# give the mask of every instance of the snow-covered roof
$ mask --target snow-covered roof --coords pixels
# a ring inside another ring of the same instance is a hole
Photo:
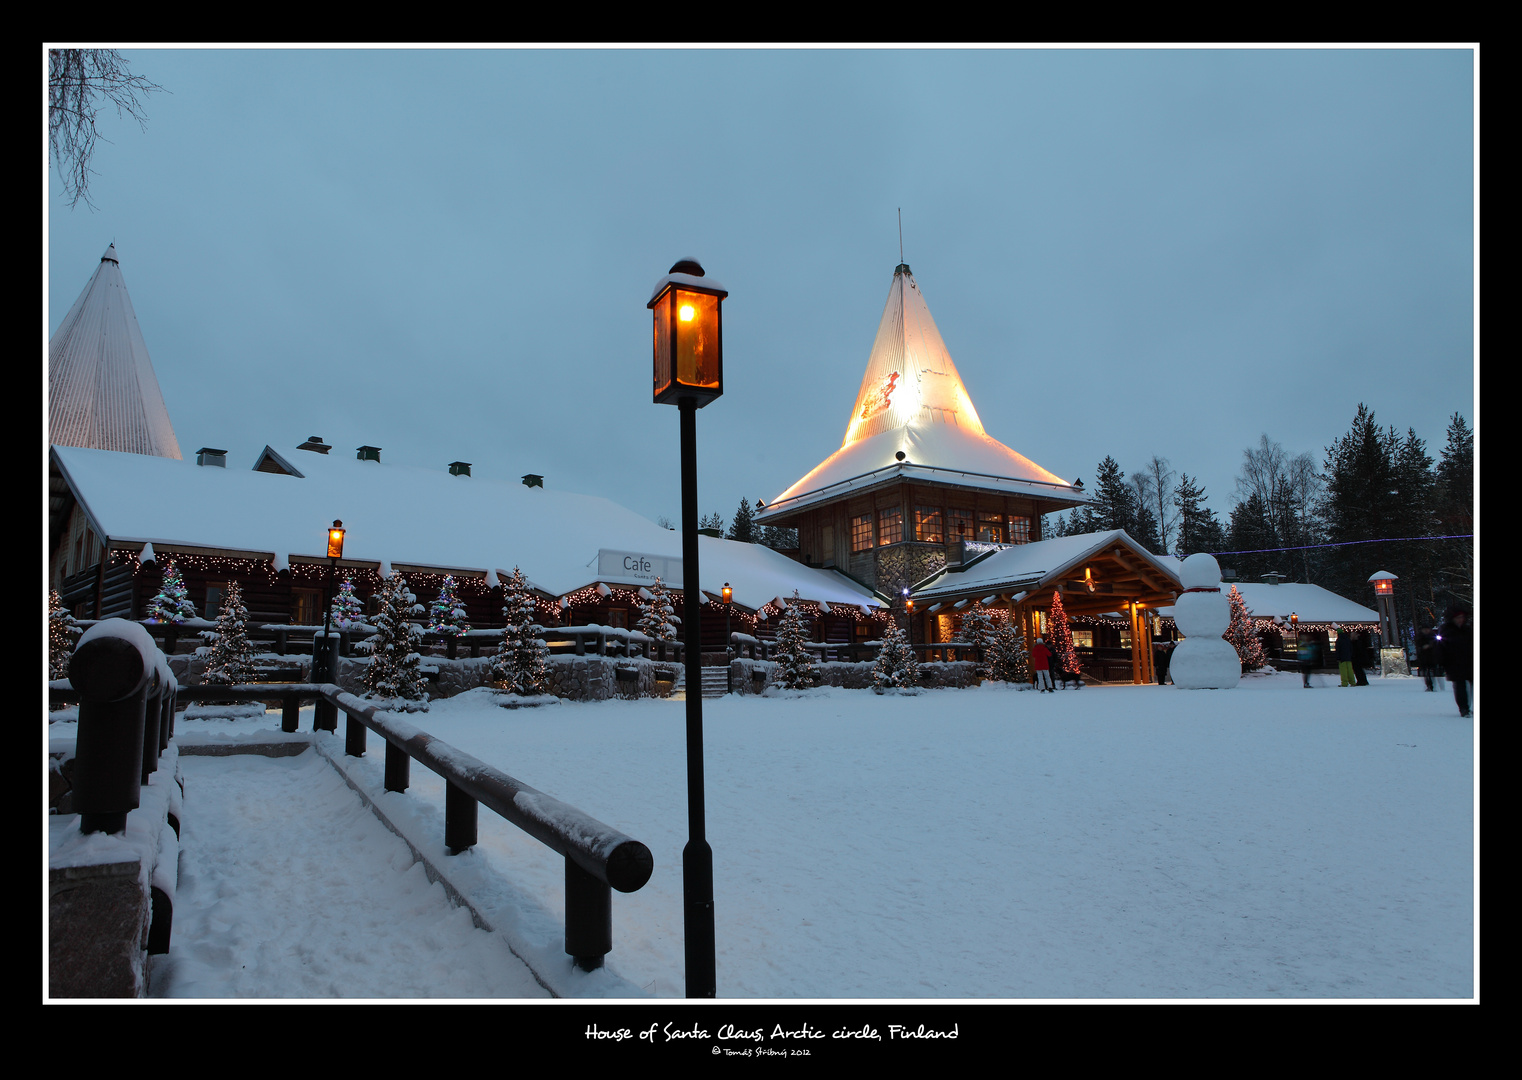
[[[181,454],[139,325],[122,276],[114,243],[109,246],[88,283],[49,341],[49,439],[50,443],[180,459]]]
[[[1161,572],[1162,577],[1177,583],[1178,572],[1171,559],[1161,559],[1145,550],[1121,529],[1048,539],[998,550],[982,558],[963,571],[949,566],[913,590],[917,601],[928,601],[943,596],[979,595],[1012,591],[1029,592],[1044,588],[1066,571],[1120,544]]]
[[[1234,583],[1251,615],[1256,618],[1282,618],[1287,622],[1293,611],[1300,622],[1310,624],[1333,623],[1378,623],[1377,613],[1320,586],[1306,583],[1282,583],[1276,584],[1260,583]],[[1157,615],[1171,618],[1172,608],[1157,608]],[[1229,592],[1233,583],[1222,583],[1222,592]]]
[[[1083,491],[988,436],[907,264],[897,267],[860,389],[840,449],[773,500],[759,517],[764,521],[844,493],[902,479],[968,486],[1055,498],[1070,506],[1089,501]]]
[[[517,565],[537,589],[559,597],[598,580],[632,584],[598,572],[601,549],[643,553],[681,561],[682,537],[607,499],[473,476],[455,476],[443,471],[305,452],[290,454],[304,476],[254,471],[246,466],[206,467],[182,460],[54,445],[52,455],[96,533],[119,544],[153,543],[161,552],[179,547],[283,560],[293,556],[324,558],[327,524],[339,518],[346,528],[344,560],[506,575]],[[779,596],[876,607],[881,602],[869,589],[833,571],[810,568],[764,546],[700,536],[701,588],[715,596],[728,580],[736,603],[752,610]]]

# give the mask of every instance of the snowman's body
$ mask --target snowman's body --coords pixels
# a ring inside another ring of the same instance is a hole
[[[1174,649],[1169,662],[1169,673],[1174,685],[1183,688],[1233,688],[1240,680],[1240,661],[1235,649],[1223,636],[1230,624],[1230,606],[1228,597],[1220,591],[1220,567],[1212,555],[1197,553],[1182,561],[1180,576],[1184,591],[1174,605],[1174,623],[1185,639]]]

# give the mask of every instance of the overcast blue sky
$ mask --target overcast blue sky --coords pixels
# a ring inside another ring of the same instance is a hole
[[[149,97],[147,132],[105,113],[90,209],[69,209],[53,178],[46,199],[46,331],[51,334],[113,240],[182,450],[228,448],[231,466],[249,467],[266,442],[284,453],[315,433],[345,453],[364,443],[383,447],[383,461],[440,468],[462,458],[482,477],[544,473],[547,486],[610,497],[649,517],[679,517],[677,410],[650,403],[649,289],[677,258],[691,253],[725,286],[725,396],[699,413],[701,504],[729,520],[741,496],[769,500],[839,447],[898,258],[897,209],[903,207],[903,249],[989,434],[1061,476],[1089,482],[1106,453],[1134,472],[1156,453],[1206,484],[1211,506],[1225,518],[1243,450],[1263,434],[1319,459],[1366,402],[1381,423],[1414,428],[1437,457],[1451,413],[1475,420],[1473,52],[1454,50],[129,50],[133,70],[169,91]]]

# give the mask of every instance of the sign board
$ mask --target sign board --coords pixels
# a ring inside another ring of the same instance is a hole
[[[682,559],[678,557],[605,549],[600,549],[598,555],[598,579],[602,582],[642,585],[653,585],[658,576],[666,588],[683,588]]]

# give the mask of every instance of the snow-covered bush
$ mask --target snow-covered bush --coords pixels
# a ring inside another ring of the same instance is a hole
[[[873,686],[879,692],[889,689],[903,689],[915,687],[918,679],[918,667],[916,655],[895,622],[890,622],[885,630],[877,659],[873,669]]]
[[[655,641],[670,641],[678,638],[674,606],[661,580],[658,576],[653,586],[648,589],[649,599],[641,597],[638,603],[641,615],[636,628]]]
[[[537,609],[533,595],[520,569],[516,567],[505,588],[503,640],[490,668],[490,678],[493,683],[515,694],[526,695],[543,694],[549,692],[548,649],[541,637],[542,627],[537,624]]]
[[[331,617],[333,627],[338,630],[346,630],[364,623],[364,605],[355,592],[352,576],[346,575],[340,584],[332,604]]]
[[[990,651],[995,635],[994,623],[987,610],[976,601],[972,601],[962,618],[955,640],[977,646],[979,650],[969,657],[964,654],[963,659],[970,659],[975,665],[975,675],[980,678],[989,678],[989,667]]]
[[[178,569],[170,562],[165,568],[163,580],[159,591],[148,603],[145,616],[146,621],[182,623],[185,619],[197,617],[195,607],[188,599],[188,589]]]
[[[372,655],[363,675],[368,698],[426,701],[426,679],[421,670],[421,655],[416,648],[416,639],[421,636],[421,629],[409,620],[409,615],[421,610],[400,573],[384,579],[377,595],[379,609],[373,622],[378,632],[357,647]]]
[[[774,676],[774,684],[785,689],[812,687],[815,681],[811,654],[806,646],[808,635],[797,591],[792,602],[786,603],[780,619],[772,658],[777,664]]]
[[[1004,620],[998,627],[989,650],[989,679],[1013,683],[1030,683],[1028,658],[1023,637],[1012,620]]]
[[[211,644],[197,651],[209,658],[201,678],[203,683],[214,685],[234,685],[248,682],[254,674],[254,651],[247,637],[248,611],[243,602],[240,585],[234,580],[229,585],[220,610],[215,631],[202,631],[201,636]]]
[[[77,627],[77,622],[69,611],[63,607],[61,597],[56,590],[50,590],[49,602],[49,679],[54,680],[67,678],[69,662],[72,656],[74,640],[72,629]]]
[[[428,632],[441,633],[457,637],[462,636],[471,629],[463,603],[455,596],[456,583],[453,575],[445,575],[439,595],[430,606]]]

